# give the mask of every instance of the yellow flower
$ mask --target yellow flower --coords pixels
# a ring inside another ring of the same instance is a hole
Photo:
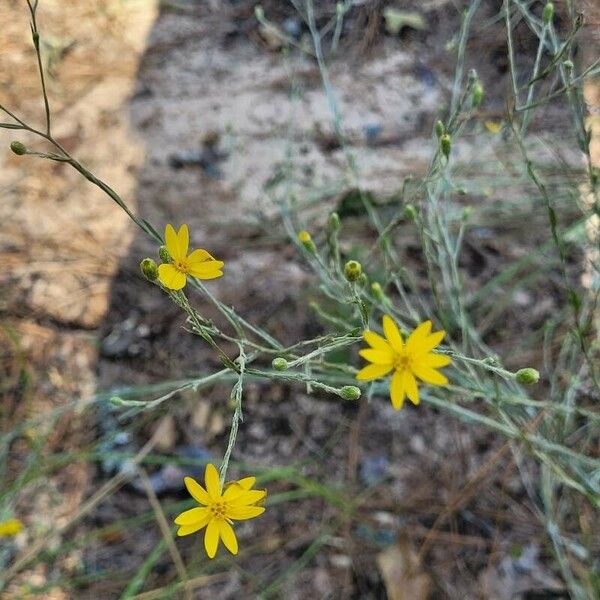
[[[188,226],[183,224],[177,233],[172,225],[168,224],[165,229],[165,240],[167,249],[174,262],[162,264],[158,267],[159,280],[166,287],[173,290],[180,290],[185,286],[187,274],[200,279],[213,279],[223,276],[221,269],[225,263],[214,259],[205,249],[196,249],[188,255],[189,237]]]
[[[191,495],[201,506],[183,512],[176,517],[175,522],[180,527],[177,532],[177,536],[185,536],[196,532],[206,527],[204,539],[205,549],[210,559],[215,557],[219,543],[221,539],[226,547],[234,556],[238,551],[238,542],[231,524],[235,520],[245,520],[257,517],[265,511],[264,507],[255,505],[266,497],[266,490],[252,490],[256,477],[249,477],[226,484],[223,492],[221,488],[218,471],[214,465],[207,463],[205,471],[205,487],[203,487],[192,478],[187,476],[184,480],[187,490]]]
[[[365,367],[357,373],[356,378],[361,381],[369,381],[383,377],[393,371],[390,389],[392,405],[397,410],[401,409],[406,395],[417,406],[420,400],[416,377],[426,383],[434,385],[447,385],[448,379],[436,369],[450,364],[451,360],[448,356],[430,352],[441,342],[445,335],[444,331],[431,332],[432,322],[428,321],[421,323],[410,335],[405,343],[397,326],[390,316],[383,315],[383,329],[385,338],[372,331],[365,331],[363,336],[370,348],[361,350],[359,354],[372,364]]]
[[[485,122],[484,120],[484,125],[489,132],[493,134],[496,134],[500,132],[503,124],[502,121],[498,121],[486,120]]]
[[[22,522],[18,519],[10,519],[0,523],[0,537],[11,537],[16,535],[21,532],[24,526]]]

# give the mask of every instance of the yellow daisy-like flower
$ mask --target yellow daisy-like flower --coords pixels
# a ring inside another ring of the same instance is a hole
[[[189,233],[187,224],[181,225],[177,233],[172,225],[168,224],[165,229],[165,241],[168,252],[174,262],[159,265],[158,272],[160,282],[166,287],[173,290],[180,290],[186,285],[187,275],[201,279],[213,279],[223,276],[222,269],[224,263],[215,259],[204,249],[196,249],[188,255],[189,239]]]
[[[219,543],[221,539],[226,547],[234,556],[238,551],[238,542],[231,524],[236,520],[247,520],[258,516],[264,512],[265,507],[255,505],[266,497],[266,490],[252,490],[256,477],[249,477],[228,483],[222,492],[218,472],[215,466],[207,463],[205,471],[205,488],[190,477],[186,477],[184,481],[188,491],[191,495],[201,506],[183,512],[176,517],[175,522],[180,527],[177,532],[177,536],[185,536],[196,532],[206,527],[204,539],[205,549],[210,559],[215,557]]]
[[[0,523],[0,537],[12,537],[16,535],[22,531],[24,526],[22,522],[18,519],[9,519]]]
[[[363,336],[370,348],[361,350],[359,354],[372,364],[365,367],[357,373],[356,378],[361,381],[371,381],[385,376],[393,370],[390,391],[392,405],[397,410],[401,409],[406,395],[417,406],[420,401],[416,377],[425,383],[435,385],[447,385],[448,379],[436,369],[451,364],[451,358],[431,351],[440,344],[445,335],[445,331],[431,332],[432,322],[428,321],[423,322],[413,331],[405,342],[396,324],[390,316],[383,315],[383,329],[385,338],[372,331],[365,331]]]

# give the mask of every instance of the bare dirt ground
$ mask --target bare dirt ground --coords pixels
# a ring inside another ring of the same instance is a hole
[[[255,26],[247,3],[176,3],[46,0],[40,7],[40,26],[46,35],[55,130],[65,146],[122,194],[139,214],[160,228],[168,222],[189,224],[193,245],[205,247],[227,263],[226,277],[210,286],[217,296],[288,343],[322,327],[305,308],[318,289],[278,222],[275,200],[285,192],[313,202],[303,214],[312,228],[343,201],[352,187],[342,153],[332,142],[331,116],[315,62],[297,52],[283,57],[275,41]],[[356,408],[283,386],[252,386],[246,391],[244,423],[235,452],[237,462],[264,467],[302,465],[303,475],[369,498],[360,515],[344,519],[337,508],[312,495],[271,506],[263,519],[240,528],[243,550],[236,560],[218,559],[196,597],[250,598],[267,589],[274,598],[384,598],[386,593],[377,554],[402,534],[415,549],[427,538],[423,569],[436,598],[511,598],[530,589],[562,592],[510,453],[495,436],[424,407],[395,413],[384,399]],[[138,260],[157,251],[110,201],[67,167],[6,154],[0,172],[2,234],[0,253],[5,268],[0,277],[3,349],[1,367],[11,385],[3,389],[2,427],[105,390],[210,372],[219,365],[203,345],[182,330],[183,316],[139,275]],[[382,36],[365,48],[348,41],[345,56],[332,64],[332,79],[364,186],[381,199],[398,192],[406,175],[423,173],[431,152],[430,129],[447,95],[452,73],[443,49],[459,22],[454,10],[440,1],[422,9],[431,28],[426,32],[407,31],[401,38]],[[121,448],[134,453],[162,425],[157,450],[166,457],[221,456],[227,435],[228,389],[217,385],[210,390],[171,399],[166,410],[132,427],[102,407],[93,414],[68,413],[52,430],[45,453],[58,453],[115,446],[118,430],[134,429]],[[39,586],[55,580],[57,574],[91,576],[75,590],[57,582],[46,593],[53,598],[116,598],[160,539],[160,529],[152,522],[120,528],[49,564],[37,564],[26,580]],[[30,532],[67,520],[119,465],[73,460],[19,500]],[[42,117],[24,3],[8,2],[0,19],[0,87],[3,101],[23,114]],[[538,244],[534,236],[501,223],[467,240],[464,262],[472,289]],[[525,322],[532,329],[556,308],[552,281],[544,281],[519,297],[520,304],[489,316],[486,333],[499,353]],[[135,483],[116,492],[62,537],[67,540],[148,511],[148,499]],[[496,118],[503,110],[499,94],[507,73],[492,35],[481,35],[479,50],[491,97],[480,120]],[[489,147],[471,146],[468,138],[456,149],[461,161],[480,163],[503,152],[490,134]],[[162,502],[169,504],[186,496],[160,467],[148,467]],[[165,586],[176,575],[166,553],[149,575],[144,590]],[[194,536],[177,541],[187,565],[201,562],[201,540]],[[407,226],[403,253],[410,264],[419,265],[413,234]],[[299,484],[281,479],[268,485],[270,495],[295,489]],[[18,472],[27,443],[16,441],[11,469]],[[492,202],[500,191],[490,189],[463,202]],[[350,212],[342,218],[349,230],[361,230],[360,218]],[[535,344],[514,366],[540,359]],[[281,176],[291,155],[293,171],[282,186]],[[27,534],[18,541],[17,554],[31,541]],[[436,519],[450,507],[442,525],[431,530]],[[6,148],[11,137],[0,133],[0,147]],[[293,13],[273,13],[283,24]]]

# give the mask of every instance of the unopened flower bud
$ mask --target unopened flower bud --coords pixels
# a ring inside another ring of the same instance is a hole
[[[338,232],[341,228],[341,222],[339,216],[337,212],[334,212],[330,214],[328,223],[330,231],[333,232]]]
[[[472,105],[475,109],[481,104],[484,94],[484,90],[483,86],[479,80],[474,83],[472,94]]]
[[[517,371],[515,375],[516,381],[523,384],[534,384],[538,382],[540,377],[539,373],[536,369],[530,368],[524,368]]]
[[[165,263],[171,262],[171,258],[169,253],[167,247],[163,245],[164,246],[160,246],[158,253],[161,260]]]
[[[574,67],[574,63],[570,60],[566,60],[563,62],[563,66],[569,71],[572,71]]]
[[[410,204],[407,204],[404,209],[404,215],[406,219],[411,220],[415,220],[417,216],[417,211],[414,205]]]
[[[434,130],[436,135],[438,139],[445,133],[445,127],[442,121],[438,119],[435,123]]]
[[[27,149],[25,145],[19,141],[13,141],[10,145],[12,152],[19,156],[23,155],[27,153]]]
[[[362,266],[359,262],[354,260],[349,260],[346,264],[344,268],[344,272],[346,279],[350,282],[354,282],[358,280],[362,273]]]
[[[143,259],[140,263],[140,267],[144,277],[150,281],[155,281],[158,277],[158,268],[156,262],[152,259],[147,257]]]
[[[306,250],[312,254],[316,254],[317,250],[315,245],[309,232],[304,230],[298,233],[298,239],[303,245]]]
[[[278,371],[283,371],[287,369],[288,367],[288,361],[282,357],[277,357],[273,359],[272,364],[273,369],[274,369]]]
[[[473,211],[473,207],[468,206],[463,209],[462,214],[462,220],[465,221],[465,222],[469,220],[472,215]]]
[[[357,281],[358,285],[362,286],[360,287],[365,287],[368,283],[368,275],[367,277],[366,273],[362,272]]]
[[[440,138],[440,147],[442,152],[444,156],[448,159],[449,156],[451,151],[451,139],[450,135],[446,133]]]
[[[548,25],[552,21],[554,13],[554,6],[552,2],[548,2],[544,7],[542,15],[542,18],[544,25]]]
[[[383,301],[384,297],[384,293],[381,286],[378,282],[373,282],[371,285],[371,292],[374,297],[379,301]]]
[[[361,394],[361,390],[356,386],[344,386],[339,390],[342,398],[352,401],[360,399]]]

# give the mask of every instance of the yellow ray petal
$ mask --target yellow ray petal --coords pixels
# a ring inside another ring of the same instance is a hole
[[[418,386],[414,376],[410,371],[403,371],[404,384],[404,388],[407,395],[413,404],[418,405],[420,401]]]
[[[180,251],[179,244],[178,236],[175,230],[171,224],[167,224],[165,230],[165,241],[167,249],[171,257],[175,261],[179,261],[185,256],[182,256]]]
[[[418,363],[430,367],[434,368],[438,368],[443,367],[449,365],[452,361],[450,357],[446,355],[438,354],[434,353],[430,353],[418,359]]]
[[[412,368],[413,373],[420,379],[426,383],[434,385],[444,385],[448,384],[448,379],[442,374],[438,371],[432,368],[419,364],[414,364]]]
[[[250,490],[254,485],[256,482],[256,477],[251,476],[238,480],[237,483],[239,485],[246,490]]]
[[[393,320],[389,315],[383,315],[383,328],[385,336],[394,351],[398,353],[402,353],[404,345],[403,342],[402,337],[396,324]]]
[[[430,352],[434,348],[439,345],[445,336],[445,331],[441,330],[433,333],[429,335],[423,340],[416,344],[412,352],[413,355],[422,356],[422,355]]]
[[[185,274],[179,271],[171,264],[162,264],[158,266],[159,279],[162,284],[169,289],[176,290],[182,289],[186,283],[186,278]]]
[[[208,505],[210,502],[210,497],[205,489],[191,477],[184,477],[184,483],[187,489],[190,494],[195,500],[201,504]]]
[[[215,274],[217,277],[221,275],[216,275],[224,265],[223,261],[210,260],[198,263],[188,264],[189,274],[200,279],[205,279],[214,278]]]
[[[202,249],[197,249],[192,252],[187,258],[186,262],[190,266],[205,262],[206,261],[215,260],[206,250]]]
[[[205,547],[208,557],[212,559],[216,554],[218,546],[220,534],[219,522],[213,518],[208,524],[206,530],[204,540]]]
[[[221,488],[220,483],[219,474],[216,468],[212,463],[207,463],[205,470],[205,486],[207,491],[209,495],[213,500],[219,498],[221,495]]]
[[[187,526],[195,524],[206,520],[210,513],[208,508],[201,507],[197,507],[180,513],[174,520],[175,524],[182,526]]]
[[[368,344],[374,349],[382,351],[390,351],[391,347],[387,341],[382,337],[378,334],[372,331],[367,330],[363,333],[363,337]]]
[[[238,552],[238,544],[236,536],[233,529],[228,522],[222,520],[219,524],[219,531],[220,537],[224,544],[227,549],[235,556]]]
[[[257,517],[265,511],[265,508],[260,506],[236,506],[229,509],[227,515],[229,519],[236,520],[246,520]]]
[[[408,354],[413,353],[426,338],[430,334],[432,325],[430,319],[418,325],[410,335],[407,341],[406,346]]]
[[[364,349],[359,351],[359,355],[364,358],[370,362],[375,364],[386,365],[392,365],[394,357],[391,348],[387,351],[383,351],[372,349]]]
[[[207,525],[210,519],[210,515],[206,520],[196,523],[192,525],[182,526],[177,530],[177,535],[181,537],[192,534],[200,530]]]
[[[223,272],[220,270],[215,270],[217,271],[212,271],[208,273],[200,275],[192,275],[195,277],[199,279],[205,280],[209,280],[219,278],[223,276]]]
[[[231,497],[237,497],[240,493],[250,491],[256,482],[256,477],[251,476],[235,481],[226,482],[223,497],[228,500]],[[232,488],[231,492],[227,491]]]
[[[405,392],[404,385],[405,385],[402,371],[395,371],[391,381],[390,390],[390,395],[392,404],[395,410],[400,410],[402,407],[404,402]]]
[[[251,490],[249,491],[244,491],[241,495],[234,497],[230,500],[228,500],[230,506],[242,506],[251,505],[256,503],[265,498],[266,494],[266,490]]]
[[[188,225],[184,224],[180,226],[177,236],[180,255],[184,259],[187,255],[189,244],[189,234]]]
[[[234,500],[238,498],[248,492],[241,486],[240,486],[238,482],[231,482],[228,486],[227,484],[222,496],[224,500],[228,502],[232,502]]]
[[[365,367],[358,372],[355,378],[360,381],[368,381],[380,378],[388,374],[392,369],[392,365],[383,365],[373,364]]]

